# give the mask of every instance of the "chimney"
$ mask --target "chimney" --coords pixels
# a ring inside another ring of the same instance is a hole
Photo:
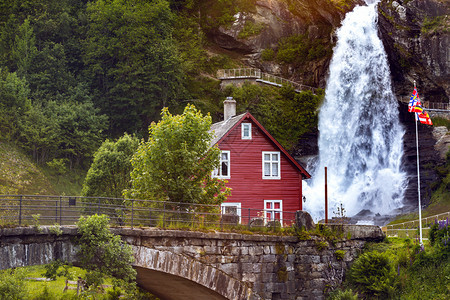
[[[236,115],[236,101],[231,97],[227,97],[225,101],[224,102],[224,119],[225,121],[232,117]]]

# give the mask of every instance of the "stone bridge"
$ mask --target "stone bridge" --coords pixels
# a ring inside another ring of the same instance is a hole
[[[326,290],[337,286],[342,280],[345,272],[367,241],[380,241],[385,237],[378,226],[365,226],[347,225],[339,227],[341,239],[332,241],[316,236],[281,236],[269,235],[167,230],[152,228],[112,228],[111,231],[122,236],[122,239],[133,247],[135,258],[134,266],[137,270],[137,281],[140,286],[163,299],[223,299],[324,299]],[[42,226],[40,229],[29,227],[6,228],[0,229],[0,269],[50,263],[53,260],[58,259],[76,264],[76,244],[77,230],[75,226],[64,226],[60,235],[53,234],[51,228]]]

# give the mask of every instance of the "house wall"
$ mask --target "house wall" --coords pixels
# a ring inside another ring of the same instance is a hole
[[[281,179],[262,179],[263,166],[262,159],[262,151],[280,151],[261,130],[248,118],[241,123],[252,123],[252,140],[241,140],[241,124],[232,130],[224,140],[219,143],[220,150],[230,150],[230,178],[226,186],[232,188],[231,194],[225,202],[240,202],[242,211],[241,216],[243,217],[242,222],[247,224],[248,216],[248,209],[264,210],[264,200],[283,200],[282,205],[283,212],[287,211],[292,212],[302,209],[302,176],[298,170],[287,158],[281,151]],[[251,217],[256,217],[256,211],[251,211]],[[289,219],[292,217],[285,214],[282,219]]]

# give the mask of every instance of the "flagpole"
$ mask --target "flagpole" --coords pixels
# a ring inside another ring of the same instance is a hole
[[[421,204],[420,185],[420,177],[419,158],[419,153],[418,134],[418,127],[417,123],[418,119],[417,113],[415,113],[415,124],[416,138],[416,142],[417,162],[417,168],[418,188],[418,195],[419,215],[419,239],[421,247],[423,245],[422,232],[422,225],[421,208]],[[414,87],[416,87],[416,83],[414,79]]]

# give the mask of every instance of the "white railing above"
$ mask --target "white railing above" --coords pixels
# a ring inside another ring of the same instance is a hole
[[[302,91],[309,90],[316,95],[317,88],[301,84],[297,82],[293,81],[277,76],[267,73],[263,72],[259,69],[255,68],[239,68],[237,69],[224,69],[218,70],[217,75],[218,79],[222,80],[231,79],[256,79],[256,81],[277,86],[290,85],[298,92]]]

